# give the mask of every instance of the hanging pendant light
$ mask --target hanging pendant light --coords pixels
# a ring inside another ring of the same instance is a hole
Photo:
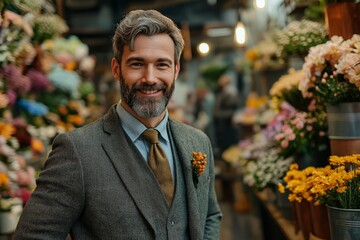
[[[245,27],[241,20],[240,9],[240,0],[238,5],[237,12],[237,16],[238,20],[235,28],[234,39],[236,45],[241,46],[245,45],[246,39],[246,32]]]
[[[235,28],[235,43],[239,45],[244,45],[246,41],[246,33],[244,24],[240,21],[238,21]]]

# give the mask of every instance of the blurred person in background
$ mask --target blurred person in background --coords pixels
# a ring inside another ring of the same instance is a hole
[[[238,128],[233,121],[233,117],[236,111],[240,105],[240,98],[237,89],[232,85],[230,76],[226,74],[222,74],[218,80],[218,86],[215,93],[215,99],[213,111],[216,144],[219,149],[221,155],[228,147],[237,143],[239,139],[238,132]]]

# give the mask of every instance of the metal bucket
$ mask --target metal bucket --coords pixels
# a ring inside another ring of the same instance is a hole
[[[360,233],[360,209],[344,209],[328,206],[327,207],[328,214],[330,226],[331,240],[352,240],[359,239]]]
[[[353,154],[360,153],[360,102],[351,102],[349,103],[342,103],[335,105],[326,105],[327,112],[328,130],[330,142],[331,154],[340,156],[349,155]]]

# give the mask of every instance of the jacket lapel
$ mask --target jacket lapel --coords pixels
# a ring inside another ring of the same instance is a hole
[[[189,222],[189,228],[191,239],[202,239],[202,234],[200,230],[201,229],[199,225],[200,221],[199,208],[199,204],[193,179],[193,173],[191,163],[192,152],[195,149],[191,149],[191,144],[182,137],[184,134],[183,130],[179,124],[173,120],[169,119],[170,127],[179,158],[183,168],[184,175],[186,187],[188,204]]]
[[[115,108],[113,106],[104,118],[103,123],[103,128],[107,135],[102,141],[102,145],[122,181],[126,186],[135,203],[145,218],[154,229],[156,229],[155,216],[167,217],[168,212],[168,208],[164,198],[161,198],[162,194],[160,189],[157,184],[151,171],[138,151],[135,146],[127,136],[121,127],[120,120],[117,115]],[[157,190],[159,194],[154,194]]]

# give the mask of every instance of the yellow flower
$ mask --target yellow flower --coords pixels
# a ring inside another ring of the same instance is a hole
[[[299,171],[297,164],[293,164],[283,179],[285,182],[284,186],[279,186],[279,191],[283,188],[290,190],[289,201],[302,201],[303,199],[315,203],[316,205],[323,204],[328,204],[332,206],[343,208],[355,208],[360,209],[360,173],[359,164],[360,154],[353,154],[355,155],[343,156],[330,156],[330,164],[324,167],[314,168],[316,167],[309,167]]]
[[[285,188],[283,184],[279,183],[278,184],[278,191],[281,193],[285,193]]]
[[[10,138],[15,132],[15,128],[10,124],[4,123],[5,122],[0,122],[0,135],[4,137],[6,139]]]

